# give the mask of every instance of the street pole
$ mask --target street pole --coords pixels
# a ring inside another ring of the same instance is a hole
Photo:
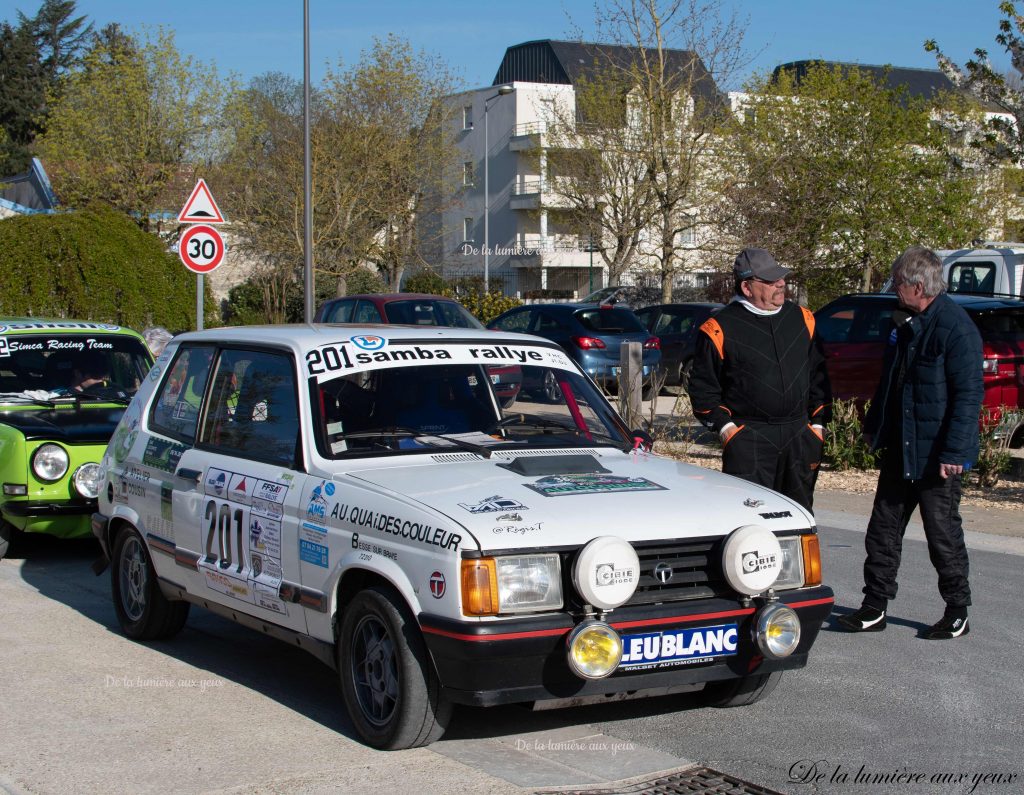
[[[485,202],[484,225],[484,294],[489,294],[489,260],[490,256],[489,235],[489,214],[490,202],[489,179],[489,132],[488,119],[489,103],[501,96],[513,92],[513,87],[509,85],[499,86],[495,95],[484,99],[484,184]]]
[[[303,214],[304,232],[304,321],[311,324],[314,316],[314,284],[312,248],[311,168],[310,125],[310,67],[309,44],[309,0],[304,0],[304,81],[303,122],[304,144],[304,185],[303,192],[304,210]]]

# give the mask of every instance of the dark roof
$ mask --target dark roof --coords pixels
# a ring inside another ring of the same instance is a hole
[[[818,66],[830,68],[838,66],[844,72],[854,68],[869,75],[883,84],[886,88],[894,90],[904,88],[910,97],[931,99],[942,92],[956,93],[957,89],[945,74],[937,69],[907,68],[888,65],[872,65],[811,59],[784,63],[777,66],[771,74],[774,81],[781,71],[792,71],[798,84],[812,67]]]
[[[22,213],[54,210],[57,203],[46,172],[38,158],[32,158],[30,169],[24,173],[0,178],[0,197],[8,202],[13,210]]]
[[[552,40],[546,39],[513,45],[507,49],[492,85],[521,82],[575,85],[583,78],[593,74],[602,64],[627,68],[637,61],[641,48],[616,45]],[[695,95],[714,104],[721,102],[722,96],[700,57],[692,51],[666,48],[663,52],[666,57],[669,73],[685,74],[691,67],[694,71]],[[648,53],[655,54],[655,50],[647,48]]]

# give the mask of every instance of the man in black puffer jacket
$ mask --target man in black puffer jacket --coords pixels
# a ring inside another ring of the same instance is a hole
[[[688,386],[695,417],[720,435],[723,446],[723,472],[777,490],[811,510],[817,473],[822,454],[824,430],[831,418],[831,396],[824,356],[814,329],[814,315],[807,309],[785,299],[787,269],[779,265],[766,249],[746,248],[739,255],[734,264],[735,295],[731,303],[701,325],[695,345],[694,363]]]
[[[865,439],[882,453],[876,496],[865,539],[867,557],[864,568],[863,606],[851,615],[839,617],[839,624],[850,631],[878,631],[885,628],[887,603],[896,596],[903,535],[915,507],[919,506],[930,558],[937,571],[939,592],[947,605],[942,619],[922,634],[927,639],[950,639],[968,633],[967,609],[971,603],[968,559],[960,517],[961,475],[978,458],[979,414],[984,392],[982,376],[982,344],[978,330],[965,311],[946,295],[941,262],[934,252],[916,245],[903,253],[893,265],[892,278],[902,311],[893,312],[894,326],[886,351],[882,377],[864,423]]]

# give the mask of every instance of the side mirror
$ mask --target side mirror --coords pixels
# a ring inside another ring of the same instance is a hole
[[[650,434],[641,429],[636,429],[632,431],[633,444],[634,449],[639,448],[648,452],[652,451],[654,441]]]

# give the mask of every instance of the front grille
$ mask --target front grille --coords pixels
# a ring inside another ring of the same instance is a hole
[[[640,561],[640,577],[637,589],[627,604],[638,605],[680,601],[734,595],[724,578],[721,563],[721,540],[714,539],[694,541],[665,541],[633,544]]]

